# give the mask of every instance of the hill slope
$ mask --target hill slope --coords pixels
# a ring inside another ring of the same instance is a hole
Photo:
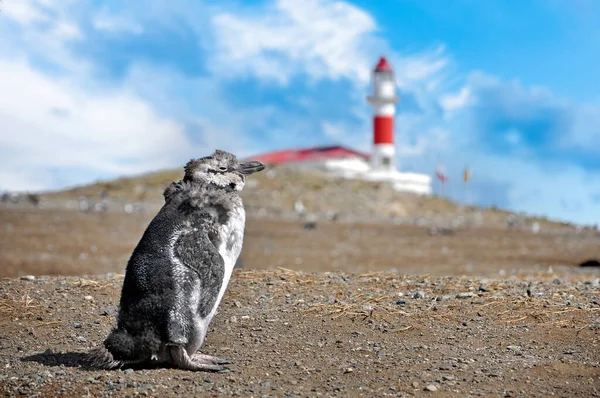
[[[327,217],[345,221],[391,221],[396,223],[424,225],[455,226],[464,224],[493,226],[505,228],[511,212],[494,208],[480,208],[462,205],[446,199],[434,196],[421,196],[408,193],[398,193],[386,184],[342,179],[320,171],[294,168],[289,167],[270,167],[268,171],[259,173],[248,180],[247,187],[242,193],[247,210],[251,215],[293,218],[298,216],[295,207],[296,202],[300,202],[309,216],[318,219]],[[99,182],[62,191],[42,193],[42,198],[54,201],[72,199],[82,196],[98,201],[103,191],[110,200],[120,202],[146,202],[158,204],[162,203],[162,192],[168,184],[181,178],[184,173],[180,170],[166,170],[136,176],[120,178],[112,181]],[[543,229],[573,229],[571,225],[542,218],[520,215],[516,220],[522,227],[529,228],[537,221]]]

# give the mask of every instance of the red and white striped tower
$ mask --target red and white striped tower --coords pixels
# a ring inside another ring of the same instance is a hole
[[[374,112],[373,129],[373,152],[371,158],[371,165],[373,170],[386,171],[396,171],[395,160],[394,127],[395,103],[399,101],[399,97],[396,94],[396,85],[394,73],[386,58],[381,57],[372,74],[374,91],[373,95],[367,96],[367,100],[373,107]]]

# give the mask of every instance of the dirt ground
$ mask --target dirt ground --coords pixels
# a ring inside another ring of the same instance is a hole
[[[501,228],[467,227],[459,228],[451,235],[430,235],[427,227],[386,223],[354,223],[319,221],[314,228],[305,228],[305,222],[271,218],[258,218],[249,213],[241,258],[245,268],[273,270],[277,267],[307,271],[329,271],[364,272],[384,270],[406,273],[425,273],[436,276],[503,276],[516,274],[529,269],[550,269],[562,266],[575,266],[591,258],[600,259],[600,234],[567,232],[534,234],[528,231],[513,231]],[[50,210],[26,208],[11,208],[0,205],[0,277],[30,275],[92,275],[110,272],[123,272],[129,256],[155,212],[151,210],[129,214],[122,212],[93,212],[87,213],[71,210]]]
[[[101,343],[114,322],[124,268],[128,257],[154,213],[87,213],[65,210],[0,208],[0,339],[0,393],[5,396],[308,396],[544,396],[579,397],[600,396],[600,273],[597,267],[581,268],[576,265],[589,258],[600,258],[600,238],[594,234],[520,232],[493,228],[463,228],[448,236],[430,236],[426,227],[393,224],[318,222],[314,228],[301,222],[248,217],[242,269],[237,269],[209,332],[203,352],[231,359],[228,373],[199,373],[170,369],[107,371],[90,370],[82,366],[85,350]]]

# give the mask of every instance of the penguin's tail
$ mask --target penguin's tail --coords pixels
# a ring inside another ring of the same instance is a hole
[[[125,365],[125,361],[115,360],[112,354],[104,345],[100,345],[89,350],[87,354],[87,363],[90,367],[98,369],[109,370],[118,369]]]
[[[118,328],[114,328],[101,345],[92,349],[88,353],[88,365],[95,368],[106,369],[116,369],[120,368],[124,365],[136,361],[131,361],[135,351],[135,343],[133,338],[125,331]]]
[[[158,352],[160,345],[160,340],[156,337],[152,331],[147,331],[139,336],[134,337],[122,329],[114,328],[107,337],[103,344],[88,351],[88,365],[95,368],[104,369],[116,369],[121,368],[126,365],[134,365],[143,363],[152,357],[152,354]]]

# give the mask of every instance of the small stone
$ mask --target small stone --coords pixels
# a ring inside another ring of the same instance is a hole
[[[442,378],[444,381],[451,381],[455,380],[455,377],[451,375],[443,375]]]
[[[434,392],[438,390],[438,389],[435,385],[431,384],[427,385],[424,389],[426,391]]]
[[[355,370],[351,367],[346,368],[344,369],[344,373],[350,373],[354,371]]]
[[[75,327],[73,328],[81,328],[82,326],[83,325],[79,322],[74,322],[73,326]]]
[[[83,343],[87,341],[87,339],[86,338],[82,336],[78,336],[76,339],[78,342]]]
[[[83,297],[85,298],[84,299],[88,301],[93,301],[94,299],[91,295],[87,295]]]
[[[478,290],[482,292],[489,292],[489,287],[486,285],[483,284],[479,286]]]
[[[124,373],[130,375],[128,374],[133,374],[134,372],[134,370],[130,368],[127,369],[126,370],[125,368]]]
[[[419,383],[416,381],[415,380],[412,384],[412,387],[416,389],[417,388],[419,387]]]
[[[19,278],[22,280],[31,281],[35,281],[36,279],[36,277],[32,275],[26,275]]]
[[[50,371],[45,371],[41,373],[40,372],[40,376],[47,378],[52,378],[54,377]]]
[[[422,291],[417,291],[419,292],[415,292],[412,297],[415,299],[420,299],[425,298],[425,293]]]
[[[508,350],[515,351],[520,351],[521,349],[521,347],[516,345],[511,345],[506,347]]]
[[[53,354],[53,350],[50,348],[46,349],[43,353],[43,355],[48,356],[54,355]]]
[[[398,305],[402,305],[406,304],[406,301],[404,300],[397,300],[396,304]]]
[[[456,295],[456,298],[462,299],[466,299],[476,297],[476,294],[472,292],[464,292]]]
[[[450,370],[452,369],[452,365],[447,363],[445,364],[443,364],[439,366],[439,369],[442,370]]]

